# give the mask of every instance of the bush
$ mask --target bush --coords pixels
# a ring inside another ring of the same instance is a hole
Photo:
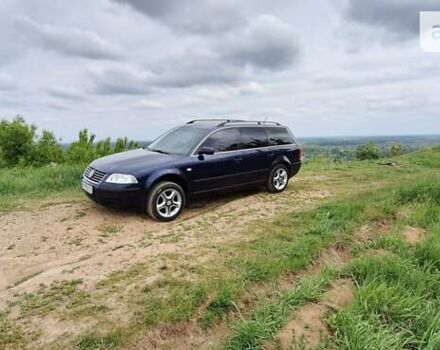
[[[42,136],[38,140],[33,148],[33,152],[29,163],[39,166],[52,163],[62,163],[64,159],[63,151],[59,143],[56,139],[53,133],[46,130],[43,130]]]
[[[68,162],[73,164],[80,163],[87,163],[95,159],[95,150],[94,145],[95,135],[89,135],[88,130],[84,129],[79,132],[79,137],[78,141],[72,143],[69,148],[67,154],[67,158]]]
[[[87,129],[80,130],[78,140],[72,143],[65,153],[59,142],[53,133],[44,129],[40,137],[36,134],[36,126],[27,124],[22,116],[18,116],[11,121],[4,120],[0,121],[0,168],[20,166],[41,166],[53,163],[60,163],[67,162],[71,164],[85,164],[97,158],[115,153],[121,152],[139,147],[139,144],[126,138],[119,138],[113,146],[111,140],[112,139],[108,138],[95,143],[95,135],[89,133]]]
[[[359,146],[356,151],[356,158],[359,160],[372,160],[379,159],[380,157],[380,152],[378,146],[373,143],[370,143]]]
[[[404,146],[400,144],[394,144],[390,146],[390,150],[389,151],[390,155],[394,157],[394,156],[398,156],[402,155],[402,154],[404,150]]]
[[[0,123],[0,147],[2,150],[1,158],[5,166],[14,166],[28,163],[34,151],[35,143],[35,136],[36,126],[26,124],[24,119],[20,116],[18,116],[11,121],[2,120]]]
[[[110,137],[95,143],[95,135],[89,133],[87,129],[85,129],[79,132],[79,141],[73,142],[67,152],[67,161],[73,164],[84,163],[88,163],[97,158],[112,154],[121,152],[139,147],[138,142],[130,141],[126,138],[118,138],[113,148],[112,146]]]

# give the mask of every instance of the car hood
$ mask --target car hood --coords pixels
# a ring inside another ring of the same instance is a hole
[[[140,176],[144,175],[155,168],[157,166],[162,166],[168,163],[173,163],[174,161],[182,156],[163,154],[149,151],[145,149],[138,149],[115,154],[100,158],[92,162],[90,166],[100,171],[108,173],[122,173],[131,174],[136,176]]]

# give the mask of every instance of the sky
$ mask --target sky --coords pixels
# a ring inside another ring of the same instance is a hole
[[[75,139],[80,129],[87,128],[100,138],[125,136],[138,140],[149,140],[170,128],[195,118],[236,118],[279,121],[289,126],[297,136],[440,134],[440,53],[427,53],[421,50],[419,40],[419,11],[440,11],[440,0],[319,0],[311,1],[289,0],[86,0],[64,1],[42,0],[1,0],[0,8],[0,118],[10,119],[20,114],[40,129],[50,129],[65,142]]]

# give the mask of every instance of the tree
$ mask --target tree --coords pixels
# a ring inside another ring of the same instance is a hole
[[[11,121],[3,120],[0,123],[0,147],[2,150],[2,155],[5,166],[15,166],[21,164],[26,164],[34,151],[35,134],[36,128],[35,126],[26,124],[24,118],[20,116],[18,116]]]
[[[118,138],[115,144],[113,151],[113,153],[117,153],[132,149],[139,148],[139,144],[138,143],[134,141],[129,141],[126,136],[125,138]]]
[[[35,165],[43,165],[51,163],[59,163],[63,162],[64,154],[63,156],[63,151],[59,143],[53,133],[47,130],[43,130],[42,134],[36,143],[33,153],[29,162]]]
[[[379,159],[380,157],[380,153],[379,149],[377,145],[373,143],[366,143],[368,144],[360,145],[356,150],[356,158],[359,160],[370,160]]]
[[[403,152],[403,145],[399,144],[392,144],[390,148],[390,152],[391,156],[400,156]]]
[[[101,157],[106,156],[112,153],[111,143],[111,139],[109,138],[104,139],[106,140],[102,140],[96,143],[95,149],[95,153],[97,157]]]
[[[3,149],[0,146],[0,168],[3,168],[7,166],[7,165]]]
[[[95,135],[91,134],[90,136],[87,129],[84,129],[79,132],[79,136],[78,141],[72,143],[68,149],[67,156],[68,162],[73,163],[84,163],[89,162],[96,158],[94,146]]]

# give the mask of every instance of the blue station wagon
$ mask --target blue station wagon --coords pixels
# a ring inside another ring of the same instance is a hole
[[[135,205],[145,210],[151,218],[160,221],[170,221],[179,216],[188,200],[204,194],[220,191],[235,191],[252,187],[265,186],[268,191],[275,193],[283,191],[287,186],[290,178],[298,173],[302,163],[302,152],[293,135],[287,127],[275,122],[234,120],[202,119],[191,121],[167,132],[155,140],[146,149],[138,149],[108,156],[93,161],[84,172],[82,180],[82,188],[91,199],[101,204],[120,205]]]

